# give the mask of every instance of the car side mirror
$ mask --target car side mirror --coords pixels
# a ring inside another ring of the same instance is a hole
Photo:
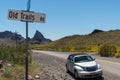
[[[95,60],[94,56],[93,59],[94,60]]]
[[[70,60],[71,63],[73,63],[73,60]]]

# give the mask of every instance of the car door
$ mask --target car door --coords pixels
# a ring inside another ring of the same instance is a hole
[[[70,63],[71,65],[71,55],[70,55],[67,60],[67,68],[71,73],[70,65],[71,67]]]
[[[74,73],[74,56],[71,56],[70,59],[69,64],[69,68],[72,73]]]

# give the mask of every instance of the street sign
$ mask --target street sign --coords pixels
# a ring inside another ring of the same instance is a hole
[[[31,22],[45,23],[46,15],[43,13],[39,13],[30,11],[28,12],[29,11],[17,10],[13,10],[9,9],[8,12],[8,19],[11,20],[25,21],[26,23],[26,21]]]

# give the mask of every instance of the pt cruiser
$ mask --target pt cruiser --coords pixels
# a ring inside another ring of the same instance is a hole
[[[76,79],[77,80],[80,78],[88,78],[101,77],[102,75],[102,70],[100,66],[95,60],[96,59],[87,54],[83,53],[73,53],[75,54],[70,54],[68,57],[66,64],[66,68],[67,72],[69,72],[73,73]]]

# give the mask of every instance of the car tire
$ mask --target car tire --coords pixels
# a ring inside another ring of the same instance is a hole
[[[96,77],[101,80],[103,77],[101,76],[103,75]]]
[[[76,80],[79,80],[78,72],[75,70],[74,75]]]
[[[67,65],[66,66],[66,73],[70,73],[69,72]]]

